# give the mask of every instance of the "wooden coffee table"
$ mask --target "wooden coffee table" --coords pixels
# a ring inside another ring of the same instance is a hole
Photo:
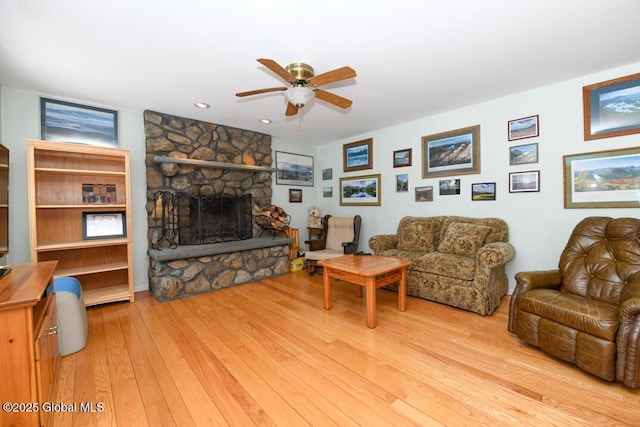
[[[366,304],[367,326],[371,328],[376,328],[376,289],[386,285],[398,282],[398,307],[400,311],[405,311],[406,297],[406,267],[412,263],[408,260],[372,255],[347,255],[317,262],[323,269],[324,299],[324,308],[328,310],[331,306],[331,278],[343,280],[357,285],[357,296],[362,297],[362,291],[365,287],[366,297]]]

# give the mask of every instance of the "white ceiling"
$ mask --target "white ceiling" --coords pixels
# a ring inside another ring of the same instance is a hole
[[[636,0],[544,0],[526,1],[500,0],[392,0],[299,2],[280,0],[0,0],[0,85],[31,90],[61,98],[81,100],[91,104],[138,110],[151,110],[266,133],[286,140],[312,144],[342,139],[468,105],[640,61],[640,2]],[[285,118],[286,102],[282,91],[238,99],[234,93],[284,85],[284,81],[255,61],[267,57],[284,66],[292,62],[310,63],[318,74],[346,65],[355,69],[358,77],[321,87],[353,101],[353,106],[345,111],[317,99],[303,109],[302,134],[298,117]],[[208,102],[212,108],[201,111],[192,106],[195,101]],[[258,118],[272,118],[270,126],[259,123]]]

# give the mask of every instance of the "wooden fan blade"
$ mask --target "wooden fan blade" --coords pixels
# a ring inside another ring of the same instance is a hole
[[[289,102],[287,105],[286,112],[286,116],[293,116],[297,114],[298,112],[298,107]]]
[[[356,77],[356,72],[351,68],[347,66],[317,75],[309,79],[309,83],[315,86],[318,86],[350,78]]]
[[[292,83],[296,81],[296,78],[288,71],[273,60],[261,58],[257,60],[257,61],[275,73],[287,82]]]
[[[241,97],[259,94],[264,93],[279,91],[284,91],[288,89],[289,88],[283,87],[276,87],[274,88],[269,88],[257,90],[248,91],[244,92],[236,93],[236,96]]]
[[[317,98],[335,105],[342,108],[347,108],[352,105],[352,101],[346,98],[337,95],[330,92],[325,91],[321,89],[315,89],[315,94],[316,98]]]

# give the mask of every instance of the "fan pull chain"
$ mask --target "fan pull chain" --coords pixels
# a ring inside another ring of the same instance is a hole
[[[303,108],[300,108],[299,111],[299,129],[298,134],[301,135],[302,133],[302,122]]]

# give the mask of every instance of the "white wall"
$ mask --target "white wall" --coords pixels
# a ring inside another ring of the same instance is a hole
[[[638,216],[639,209],[564,209],[563,188],[563,155],[640,146],[640,134],[589,141],[584,141],[583,120],[582,86],[635,73],[640,69],[640,63],[630,66],[608,71],[545,87],[403,124],[395,127],[374,131],[318,147],[316,159],[316,202],[324,214],[344,216],[358,214],[363,218],[361,248],[367,250],[370,236],[382,233],[395,233],[399,219],[404,216],[457,215],[504,218],[510,227],[510,241],[516,249],[516,258],[507,265],[507,273],[512,291],[514,284],[514,273],[524,270],[557,268],[560,253],[574,225],[583,218],[589,216]],[[453,176],[461,179],[461,195],[438,196],[438,178],[422,179],[421,137],[477,124],[481,126],[481,174]],[[339,207],[339,177],[379,173],[382,181],[381,207]],[[343,173],[342,158],[333,153],[342,150],[342,144],[373,137],[373,169],[347,173]],[[507,121],[539,114],[540,137],[508,142]],[[508,174],[515,171],[540,170],[540,193],[508,193]],[[509,166],[509,147],[527,143],[539,143],[539,163]],[[496,201],[471,201],[471,183],[496,182]],[[392,168],[393,150],[412,148],[413,159],[411,167]],[[414,202],[414,190],[415,186],[434,186],[434,202]],[[395,192],[395,175],[409,173],[409,193]],[[321,172],[324,168],[333,168],[333,180],[322,181]],[[333,186],[333,198],[322,198],[322,186]]]
[[[320,207],[322,215],[329,214],[340,216],[359,214],[363,217],[361,249],[368,250],[368,238],[375,234],[395,232],[399,219],[406,215],[464,215],[478,217],[496,216],[506,220],[510,228],[510,241],[516,247],[517,257],[506,267],[512,289],[514,273],[524,270],[555,268],[569,232],[578,221],[587,216],[638,216],[639,209],[563,209],[563,155],[640,146],[640,134],[584,142],[582,111],[582,86],[638,72],[640,64],[634,64],[449,112],[315,147],[272,138],[273,159],[277,150],[314,156],[315,173],[314,187],[276,185],[274,174],[272,203],[283,207],[292,217],[292,226],[300,229],[300,241],[306,240],[307,208],[315,205]],[[40,137],[39,98],[41,94],[12,88],[3,87],[0,93],[0,118],[1,142],[11,149],[10,174],[10,254],[6,257],[8,263],[29,263],[29,249],[26,162],[26,139]],[[460,175],[462,194],[453,196],[438,196],[437,191],[439,178],[421,179],[421,137],[477,124],[481,125],[481,174]],[[100,106],[119,110],[121,147],[131,150],[132,171],[134,276],[136,290],[148,289],[147,270],[145,144],[142,112],[126,110],[111,106]],[[339,207],[339,177],[378,173],[382,176],[381,207]],[[342,144],[373,137],[374,167],[370,170],[343,174],[341,157],[334,154],[342,151]],[[538,114],[540,118],[540,137],[508,142],[507,135],[507,121]],[[511,171],[541,170],[540,193],[508,193],[508,175]],[[539,163],[509,167],[509,147],[534,142],[539,144]],[[471,201],[470,188],[472,183],[497,182],[497,201]],[[413,166],[402,168],[392,168],[393,151],[406,148],[413,149]],[[428,185],[435,187],[434,201],[415,203],[414,187]],[[395,175],[409,173],[409,193],[395,193]],[[288,192],[289,188],[302,188],[303,203],[289,203]],[[333,180],[322,181],[322,169],[333,168]],[[333,198],[323,198],[321,189],[326,186],[333,186]],[[81,100],[69,100],[86,104]]]
[[[3,87],[0,96],[2,143],[10,149],[10,183],[9,206],[10,252],[5,258],[8,264],[30,263],[27,187],[27,174],[26,170],[27,160],[26,139],[40,139],[40,96],[50,97],[48,95],[11,88]],[[117,108],[112,106],[95,105],[104,108],[118,110],[120,148],[130,149],[131,161],[132,225],[133,256],[134,270],[134,285],[136,290],[148,290],[148,262],[146,254],[147,244],[146,232],[147,218],[145,207],[146,202],[145,143],[143,116],[142,112]],[[85,101],[62,99],[87,105]],[[52,98],[63,99],[59,97],[51,96]]]

